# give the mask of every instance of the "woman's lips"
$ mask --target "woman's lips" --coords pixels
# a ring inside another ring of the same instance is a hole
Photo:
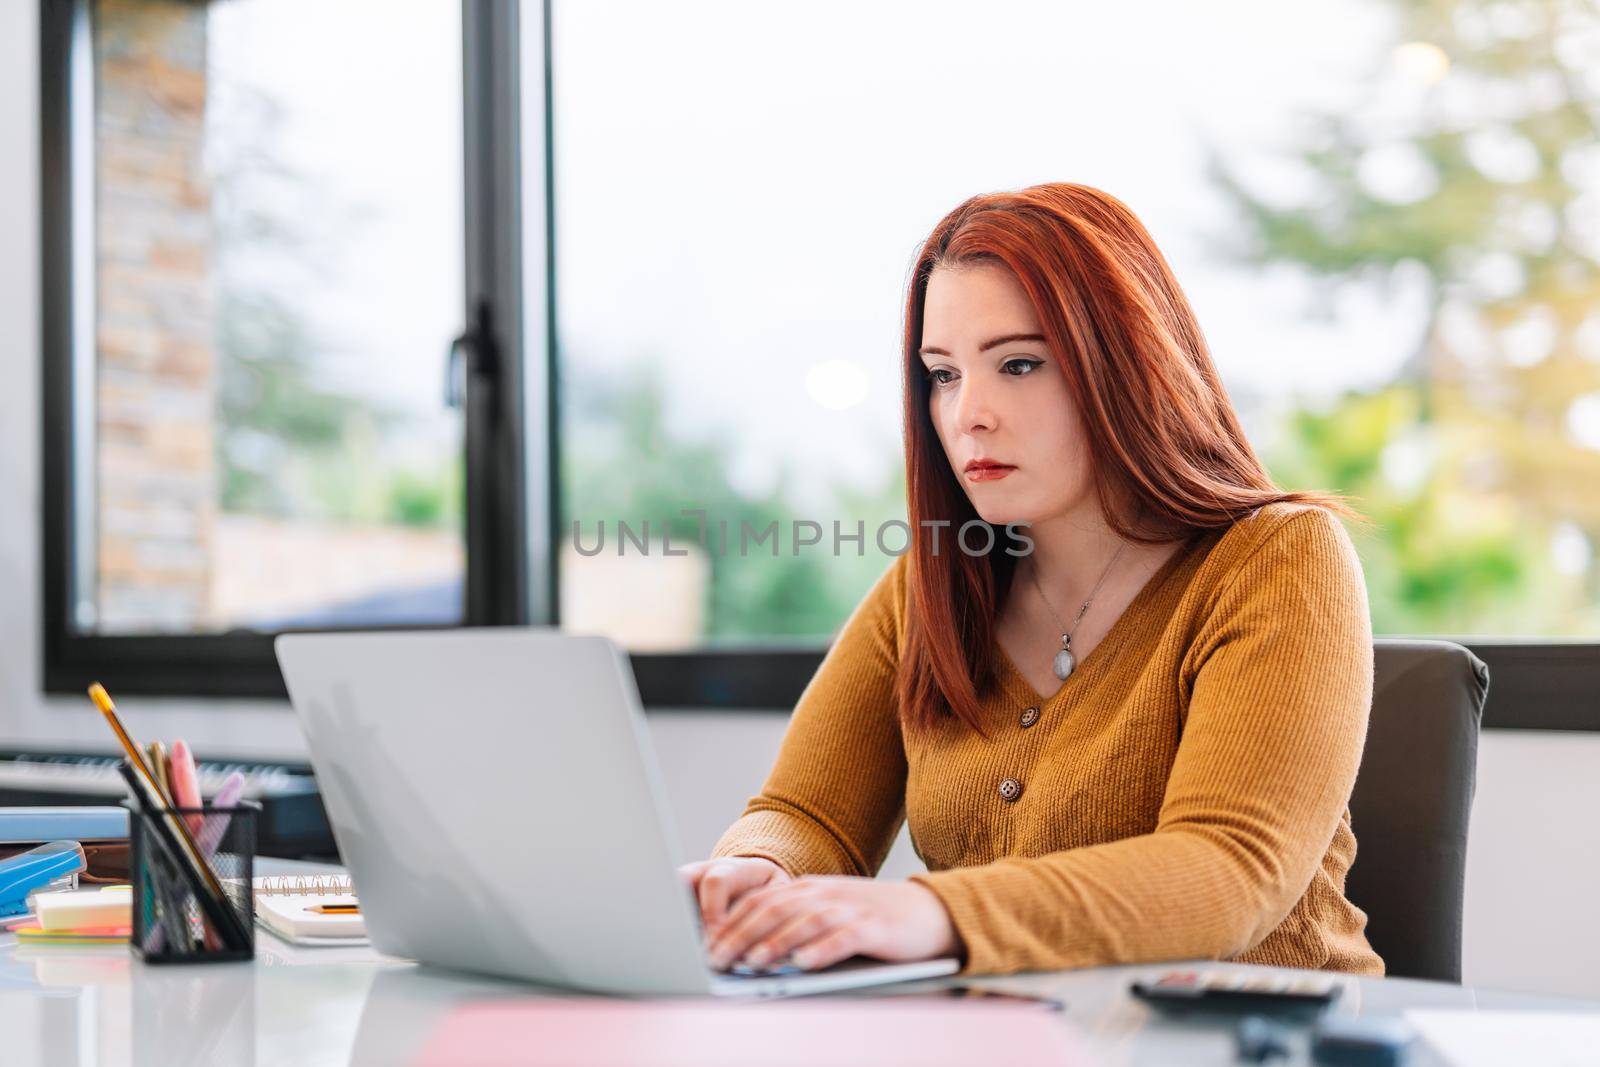
[[[997,480],[1003,478],[1016,469],[1012,466],[979,466],[965,472],[965,476],[968,480],[976,482],[981,481]]]

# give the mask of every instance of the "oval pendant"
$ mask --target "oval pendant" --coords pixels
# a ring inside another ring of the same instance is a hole
[[[1075,668],[1075,658],[1071,651],[1064,649],[1055,655],[1053,663],[1053,672],[1057,678],[1065,682]]]

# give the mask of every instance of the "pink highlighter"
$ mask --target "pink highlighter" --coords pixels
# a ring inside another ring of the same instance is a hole
[[[202,804],[195,761],[184,740],[180,739],[173,742],[170,761],[170,784],[173,804],[180,808],[200,808]],[[191,835],[199,835],[203,822],[203,815],[194,814],[185,816]]]
[[[213,815],[196,838],[203,854],[208,858],[215,852],[220,843],[229,823],[229,815]],[[244,776],[237,770],[233,770],[226,779],[212,800],[213,807],[223,809],[234,807],[239,801],[243,793],[245,784]]]

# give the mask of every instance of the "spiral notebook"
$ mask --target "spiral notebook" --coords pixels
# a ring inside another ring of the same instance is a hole
[[[259,923],[288,942],[298,945],[363,945],[369,943],[361,913],[327,914],[313,910],[324,905],[349,906],[357,903],[350,878],[340,875],[321,876],[275,876],[254,878],[252,882],[256,918]]]

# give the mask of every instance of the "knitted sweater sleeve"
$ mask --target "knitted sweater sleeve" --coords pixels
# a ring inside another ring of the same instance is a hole
[[[904,819],[907,764],[899,727],[894,690],[898,659],[900,605],[904,605],[906,556],[901,555],[884,571],[846,621],[795,706],[774,765],[763,787],[714,846],[711,856],[760,856],[776,862],[793,876],[808,874],[876,875]]]
[[[1000,973],[1170,959],[1231,957],[1257,944],[1282,921],[1307,889],[1346,809],[1362,751],[1372,693],[1373,651],[1366,588],[1355,548],[1335,516],[1318,507],[1294,513],[1270,531],[1223,582],[1199,624],[1177,680],[1189,693],[1187,712],[1156,824],[1152,832],[1093,846],[911,876],[943,901],[967,950],[963,974]]]

